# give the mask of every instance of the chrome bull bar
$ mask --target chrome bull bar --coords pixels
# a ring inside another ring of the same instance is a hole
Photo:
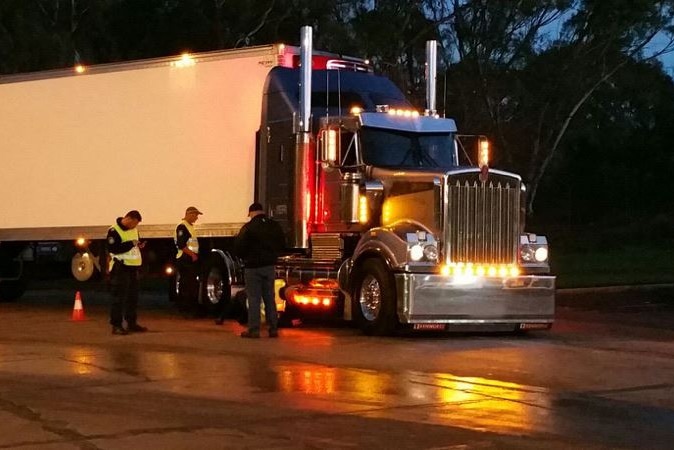
[[[398,300],[398,316],[401,323],[414,324],[484,325],[513,324],[553,324],[555,309],[555,277],[531,275],[503,278],[478,277],[468,278],[454,277],[437,274],[409,273],[397,273],[395,277]]]

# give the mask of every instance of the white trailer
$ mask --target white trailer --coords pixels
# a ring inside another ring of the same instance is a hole
[[[115,218],[132,209],[140,210],[143,216],[142,235],[146,238],[172,238],[176,225],[187,205],[197,205],[205,212],[199,225],[200,236],[226,237],[234,235],[246,219],[247,206],[254,200],[256,133],[260,125],[261,98],[266,77],[273,66],[292,65],[298,48],[278,44],[264,46],[147,60],[0,77],[0,128],[2,161],[0,172],[3,187],[0,199],[0,299],[13,299],[21,295],[25,287],[22,261],[34,259],[36,248],[58,249],[61,242],[84,242],[85,250],[72,252],[72,271],[76,278],[86,281],[100,265],[97,254],[103,247],[86,249],[87,242],[103,238]]]
[[[118,216],[131,209],[140,210],[143,216],[142,232],[147,237],[170,237],[186,206],[196,204],[205,212],[200,225],[202,234],[229,235],[246,219],[246,207],[254,198],[255,138],[260,123],[261,97],[265,80],[270,68],[283,62],[293,49],[281,44],[246,49],[82,68],[82,72],[67,70],[0,78],[0,128],[2,155],[0,174],[4,188],[0,200],[0,241],[89,238],[100,237]]]

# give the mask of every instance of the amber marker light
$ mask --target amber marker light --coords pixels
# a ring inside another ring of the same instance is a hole
[[[173,275],[174,271],[174,269],[171,265],[165,267],[165,274],[169,276]]]
[[[369,221],[369,217],[368,204],[367,197],[363,195],[362,194],[359,198],[359,221],[361,224],[365,224]]]
[[[335,161],[337,158],[337,130],[333,129],[327,129],[326,132],[327,145],[325,158],[329,161]]]
[[[178,60],[172,62],[171,64],[173,67],[182,68],[194,66],[196,63],[195,59],[188,53],[183,53]]]
[[[86,67],[83,65],[79,64],[74,67],[74,71],[78,74],[82,74],[82,73],[86,72]]]
[[[75,242],[78,247],[85,247],[85,246],[87,242],[85,238],[81,237],[78,237]]]
[[[478,167],[484,167],[489,165],[489,141],[486,139],[480,139],[479,144]]]

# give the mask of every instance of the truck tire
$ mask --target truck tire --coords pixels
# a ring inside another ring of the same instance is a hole
[[[368,335],[390,335],[394,333],[399,323],[397,316],[395,283],[392,275],[387,269],[384,263],[379,259],[372,258],[364,261],[361,265],[354,278],[353,312],[355,320],[363,332]]]
[[[206,267],[204,268],[202,286],[202,306],[208,314],[220,314],[224,308],[230,308],[231,288],[229,282],[229,273],[225,263],[220,256],[212,253],[206,262]]]
[[[22,280],[12,280],[10,281],[0,281],[0,301],[13,301],[19,299],[24,293],[26,289],[26,282]]]

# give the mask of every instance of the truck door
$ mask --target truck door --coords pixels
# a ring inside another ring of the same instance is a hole
[[[292,176],[294,164],[295,144],[295,137],[292,131],[292,121],[280,121],[278,122],[268,123],[266,129],[260,131],[260,145],[258,145],[256,184],[256,197],[265,207],[272,217],[280,223],[286,233],[290,231],[292,224],[292,197],[293,193]]]

